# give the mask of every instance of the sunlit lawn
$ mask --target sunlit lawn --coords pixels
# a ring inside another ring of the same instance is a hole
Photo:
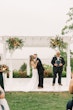
[[[13,92],[9,93],[6,93],[6,98],[10,107],[10,110],[66,110],[66,105],[69,99],[70,100],[72,96],[72,94],[71,96],[68,92],[60,93],[48,93],[36,92],[32,93],[34,92],[29,93],[17,92]]]

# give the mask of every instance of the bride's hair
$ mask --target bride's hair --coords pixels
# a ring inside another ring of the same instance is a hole
[[[32,55],[30,55],[30,65],[31,67],[31,62],[34,61],[34,56]]]
[[[36,63],[35,59],[33,55],[30,55],[30,67],[31,65],[32,60],[35,64]]]
[[[34,56],[32,55],[30,55],[30,62],[34,60]]]

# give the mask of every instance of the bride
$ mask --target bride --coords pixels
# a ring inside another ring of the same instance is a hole
[[[28,92],[34,90],[38,87],[38,72],[36,67],[38,62],[39,61],[35,61],[35,59],[33,55],[31,55],[30,58],[30,65],[32,69],[32,78],[31,78],[29,83],[28,83],[26,88],[25,91]]]

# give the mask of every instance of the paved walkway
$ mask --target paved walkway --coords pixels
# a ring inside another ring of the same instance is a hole
[[[39,91],[44,92],[59,92],[68,91],[68,85],[66,79],[67,78],[62,78],[62,82],[63,86],[58,85],[57,80],[56,78],[56,82],[55,86],[52,86],[52,78],[44,78],[44,87],[40,89],[37,88],[30,92],[41,92]],[[25,89],[27,85],[30,81],[30,78],[13,78],[11,79],[7,78],[7,80],[6,78],[4,82],[5,84],[5,90],[8,91],[20,91],[25,92]]]

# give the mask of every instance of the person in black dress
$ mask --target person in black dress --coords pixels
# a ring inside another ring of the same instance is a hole
[[[73,110],[73,97],[72,99],[68,101],[66,106],[66,110]]]
[[[63,68],[64,63],[65,64],[64,58],[60,56],[60,51],[57,51],[56,56],[53,57],[51,63],[53,66],[53,86],[54,86],[56,79],[57,73],[58,75],[58,84],[61,85],[63,85],[61,83],[61,79]]]
[[[0,72],[0,85],[4,90],[4,85],[3,76],[3,72]]]
[[[4,86],[3,75],[2,65],[0,65],[0,85],[3,89],[4,91]]]

